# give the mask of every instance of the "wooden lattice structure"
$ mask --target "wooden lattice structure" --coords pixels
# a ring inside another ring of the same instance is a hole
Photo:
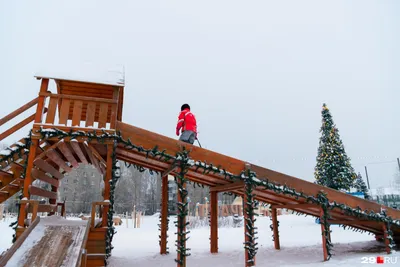
[[[181,219],[178,223],[178,245],[177,266],[186,266],[186,242],[185,215],[187,214],[185,189],[187,182],[198,183],[210,187],[210,253],[218,253],[218,192],[231,192],[244,198],[244,216],[245,266],[256,266],[256,250],[254,219],[254,212],[256,201],[272,204],[271,211],[275,248],[280,250],[277,214],[276,209],[285,208],[321,218],[323,260],[330,258],[330,236],[329,225],[333,223],[346,225],[375,234],[377,238],[385,240],[389,254],[392,242],[400,242],[400,211],[349,195],[208,150],[187,144],[122,122],[124,83],[99,83],[42,76],[37,78],[41,81],[38,97],[0,120],[0,126],[30,108],[36,105],[36,112],[0,135],[0,141],[33,121],[32,131],[29,136],[10,146],[9,152],[0,156],[0,204],[18,192],[22,192],[16,236],[17,240],[32,227],[38,212],[46,212],[53,216],[61,206],[61,215],[65,210],[64,203],[57,203],[57,193],[61,179],[80,164],[92,164],[105,177],[104,202],[94,203],[89,228],[79,260],[80,266],[103,266],[110,253],[109,246],[113,234],[112,229],[113,188],[117,178],[115,172],[116,160],[120,160],[159,172],[162,178],[162,192],[160,254],[167,254],[168,200],[168,175],[176,176],[179,189],[177,201]],[[50,191],[35,186],[34,180],[40,180],[52,186]],[[31,196],[38,196],[49,200],[45,205],[32,201]],[[52,93],[49,89],[49,82],[55,82],[56,91]],[[97,207],[101,218],[99,222],[94,220]]]

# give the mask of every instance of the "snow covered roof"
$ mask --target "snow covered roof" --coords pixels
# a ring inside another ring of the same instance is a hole
[[[74,81],[99,84],[117,86],[125,86],[124,75],[124,70],[119,68],[109,69],[100,68],[92,65],[85,65],[74,68],[62,69],[47,71],[43,71],[39,72],[34,75],[37,79],[46,78],[58,80]]]

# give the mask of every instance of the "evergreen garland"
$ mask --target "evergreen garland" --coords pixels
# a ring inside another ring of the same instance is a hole
[[[116,148],[117,144],[115,141],[113,145],[112,158],[112,179],[108,181],[105,181],[110,183],[110,197],[109,201],[110,203],[107,216],[107,226],[108,228],[106,234],[106,256],[105,263],[107,266],[107,259],[111,256],[111,252],[113,248],[112,243],[113,237],[116,233],[115,228],[113,225],[113,216],[115,212],[114,209],[114,195],[116,184],[118,180],[120,177],[120,166],[118,161],[117,163],[116,154]]]
[[[246,213],[245,220],[245,233],[248,240],[244,242],[244,247],[249,255],[247,255],[248,259],[247,262],[252,265],[255,264],[255,257],[258,249],[256,241],[257,237],[255,235],[257,234],[255,224],[256,219],[255,218],[258,214],[254,212],[256,206],[256,202],[254,199],[253,190],[255,186],[251,179],[255,177],[255,173],[247,169],[247,176],[245,180],[245,190],[246,200],[244,204],[244,212]]]
[[[184,150],[178,154],[180,172],[178,174],[175,178],[176,183],[178,188],[178,193],[180,197],[181,202],[177,203],[178,214],[177,215],[177,221],[175,221],[175,226],[177,226],[177,233],[176,233],[178,237],[176,241],[177,251],[179,258],[174,260],[181,266],[186,266],[186,257],[191,255],[187,252],[191,250],[186,247],[186,241],[190,238],[186,236],[190,233],[190,231],[186,231],[186,227],[190,224],[185,219],[188,214],[188,207],[187,198],[188,192],[185,187],[186,180],[185,176],[190,166],[189,162],[188,151]]]

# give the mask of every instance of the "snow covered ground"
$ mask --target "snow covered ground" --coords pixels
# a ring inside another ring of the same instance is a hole
[[[277,251],[273,247],[272,234],[269,228],[271,221],[266,217],[261,217],[257,220],[259,248],[256,259],[257,266],[305,266],[309,267],[326,266],[366,266],[362,263],[363,257],[387,256],[381,244],[376,242],[373,235],[363,234],[340,228],[332,225],[332,240],[334,244],[333,256],[329,262],[322,262],[322,244],[320,226],[314,222],[314,218],[294,215],[283,215],[278,217],[280,222],[280,236],[281,250]],[[125,218],[122,225],[116,227],[117,233],[114,238],[114,246],[113,255],[110,260],[110,267],[125,266],[176,266],[174,260],[176,256],[175,239],[176,229],[173,224],[174,218],[170,218],[168,246],[169,246],[170,255],[159,255],[158,234],[158,216],[145,216],[140,228],[134,229],[130,220],[127,227]],[[187,258],[187,265],[191,267],[210,266],[220,267],[225,266],[244,266],[244,251],[243,247],[244,235],[243,228],[219,228],[219,253],[214,255],[209,253],[209,227],[191,229],[187,245],[191,250],[192,255]],[[13,230],[8,226],[11,221],[0,223],[1,236],[0,241],[0,252],[10,245]],[[400,252],[395,252],[391,257],[397,257],[397,264],[384,264],[384,266],[395,266],[400,263]]]

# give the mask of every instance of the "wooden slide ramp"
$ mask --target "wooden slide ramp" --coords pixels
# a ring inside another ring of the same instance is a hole
[[[87,221],[75,220],[67,220],[62,217],[56,216],[49,216],[51,217],[39,218],[24,232],[25,238],[21,237],[7,252],[5,256],[0,261],[0,266],[11,267],[43,267],[48,266],[57,267],[61,266],[66,267],[73,267],[80,266],[81,256],[82,251],[89,227]]]
[[[174,156],[185,146],[190,151],[189,157],[195,161],[205,162],[233,174],[240,174],[246,167],[247,162],[192,145],[118,121],[117,122],[116,129],[126,141],[130,139],[132,143],[145,149],[152,149],[156,147],[161,151]],[[335,202],[352,208],[379,214],[384,210],[393,219],[400,220],[400,211],[374,202],[358,198],[336,190],[322,186],[259,166],[250,163],[251,170],[255,172],[259,180],[266,180],[278,186],[285,186],[308,196],[316,197],[321,191],[325,193],[330,202]],[[282,208],[286,208],[317,217],[321,216],[321,206],[308,203],[304,199],[289,195],[282,194],[273,190],[269,190],[263,187],[257,187],[253,192],[257,200]],[[158,171],[164,175],[169,174],[177,176],[179,169],[172,166],[172,162],[168,162],[145,152],[127,148],[123,144],[119,144],[116,151],[118,159]],[[187,179],[210,187],[210,191],[222,192],[227,191],[240,195],[244,194],[244,183],[227,179],[219,172],[205,172],[194,165],[186,174]],[[361,219],[353,214],[336,209],[331,212],[331,223],[347,225],[382,236],[385,229],[383,223],[378,221]],[[400,242],[400,227],[392,224],[393,237],[396,242]],[[98,146],[98,150],[103,154],[102,147]]]

